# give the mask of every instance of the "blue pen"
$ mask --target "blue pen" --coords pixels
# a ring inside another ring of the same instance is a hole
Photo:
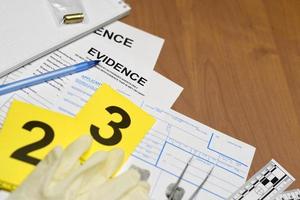
[[[0,86],[0,95],[6,94],[14,91],[18,90],[35,85],[57,78],[68,75],[86,70],[96,65],[101,61],[97,60],[93,60],[95,61],[91,61],[81,62],[81,63],[66,67],[56,70],[28,78],[11,83],[6,84]]]

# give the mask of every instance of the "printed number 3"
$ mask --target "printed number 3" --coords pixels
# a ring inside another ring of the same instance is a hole
[[[131,123],[131,121],[130,117],[126,111],[119,107],[115,106],[110,106],[105,109],[111,114],[118,113],[120,116],[121,114],[122,119],[120,122],[116,122],[110,121],[108,124],[113,130],[114,131],[112,136],[109,138],[104,138],[100,135],[99,130],[100,130],[99,127],[96,126],[92,124],[90,127],[90,132],[92,136],[95,140],[101,144],[109,146],[115,145],[119,143],[122,139],[122,134],[120,130],[121,129],[123,129],[129,127]]]

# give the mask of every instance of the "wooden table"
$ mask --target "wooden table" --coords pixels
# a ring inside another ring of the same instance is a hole
[[[157,63],[155,70],[184,87],[184,91],[173,107],[173,109],[216,129],[252,145],[257,148],[250,174],[251,175],[258,170],[273,157],[281,164],[297,179],[292,188],[300,188],[300,0],[126,0],[132,7],[132,13],[122,21],[166,39],[165,43]]]

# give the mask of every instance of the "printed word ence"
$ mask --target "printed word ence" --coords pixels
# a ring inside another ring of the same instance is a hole
[[[96,34],[105,38],[107,38],[114,41],[114,42],[122,44],[127,47],[131,48],[133,44],[134,40],[127,37],[125,37],[120,34],[118,34],[103,28],[101,28],[95,31]]]

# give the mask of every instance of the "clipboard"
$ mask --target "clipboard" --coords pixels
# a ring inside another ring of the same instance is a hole
[[[87,23],[79,24],[65,25],[59,26],[53,15],[51,8],[47,0],[1,0],[0,11],[0,77],[41,57],[94,31],[99,28],[120,18],[128,14],[131,8],[121,0],[82,0],[82,3],[87,14],[88,21]]]

